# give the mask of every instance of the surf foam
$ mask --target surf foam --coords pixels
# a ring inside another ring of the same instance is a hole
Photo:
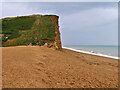
[[[86,51],[79,50],[71,48],[65,47],[61,47],[63,48],[71,50],[78,52],[89,54],[94,55],[105,57],[109,58],[118,59],[120,58],[118,57],[116,57],[107,55],[94,53]]]

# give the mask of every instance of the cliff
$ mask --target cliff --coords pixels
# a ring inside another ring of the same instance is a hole
[[[2,19],[2,46],[16,46],[29,44],[43,46],[41,45],[45,45],[50,48],[60,49],[62,48],[61,45],[60,35],[58,22],[59,16],[53,15],[30,15],[28,16],[21,16],[17,17],[7,18]]]

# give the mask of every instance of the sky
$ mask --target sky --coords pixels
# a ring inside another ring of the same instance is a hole
[[[116,2],[6,2],[2,3],[2,17],[0,17],[0,18],[11,17],[27,15],[36,14],[41,14],[45,15],[48,14],[58,15],[59,17],[59,24],[60,28],[62,45],[64,46],[65,45],[117,45],[118,43],[118,3]]]

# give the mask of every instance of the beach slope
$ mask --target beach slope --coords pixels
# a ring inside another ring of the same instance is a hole
[[[2,47],[2,87],[5,88],[117,88],[118,86],[118,60],[116,59],[107,58],[98,56],[81,53],[65,49],[61,50],[61,51],[50,48],[49,48],[42,46],[41,47],[37,46],[25,47],[27,46],[21,46],[19,47]]]

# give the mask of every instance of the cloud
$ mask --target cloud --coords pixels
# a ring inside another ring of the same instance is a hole
[[[118,43],[118,9],[115,7],[97,7],[98,8],[93,8],[80,11],[76,13],[66,15],[62,16],[61,17],[60,28],[62,35],[63,46],[64,45],[72,45],[70,44],[79,45],[117,45]]]
[[[28,9],[28,6],[23,3],[22,4],[20,3],[15,4],[17,3],[3,3],[2,6],[2,16],[4,17],[8,16],[6,17],[13,17],[21,15],[26,15],[30,13],[31,13],[31,8]]]
[[[105,3],[101,2],[102,3],[94,2],[76,2],[78,3],[74,2],[58,2],[60,3],[56,2],[44,2],[46,3],[42,2],[9,2],[7,3],[3,3],[3,17],[8,16],[24,15],[33,14],[33,13],[46,14],[52,14],[63,15],[61,16],[65,15],[78,13],[80,11],[82,11],[92,9],[98,7],[96,8],[102,7],[107,7],[105,8],[114,7],[118,4],[117,3],[109,2],[110,3],[106,2],[107,3],[103,2]]]
[[[68,15],[62,17],[61,22],[62,25],[67,25],[63,28],[69,28],[70,30],[74,29],[74,31],[77,30],[84,30],[88,28],[93,27],[101,26],[105,24],[114,23],[112,22],[117,22],[118,14],[118,10],[115,8],[95,8],[91,9],[82,11],[80,11],[77,13],[75,13]],[[75,23],[77,24],[72,24]]]

